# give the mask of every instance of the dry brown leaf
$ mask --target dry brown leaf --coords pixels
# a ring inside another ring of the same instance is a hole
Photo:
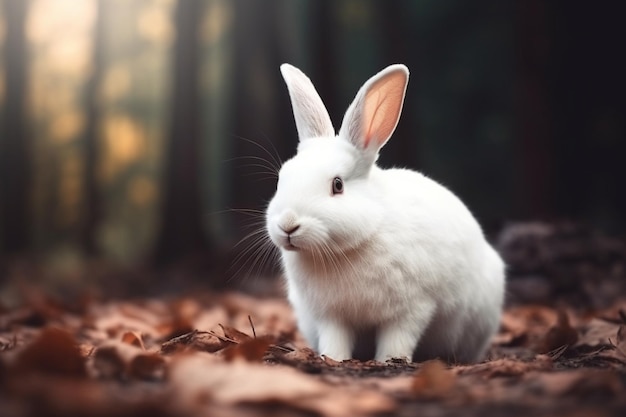
[[[113,303],[93,309],[91,313],[93,322],[92,325],[95,330],[104,331],[111,338],[118,337],[122,334],[128,331],[134,331],[152,338],[157,339],[163,336],[163,332],[159,327],[163,320],[152,312],[144,310],[137,306],[130,306],[126,304],[119,304]]]
[[[508,307],[503,313],[501,320],[501,327],[500,332],[496,334],[493,341],[495,345],[513,347],[519,346],[520,347],[538,346],[541,342],[550,328],[557,319],[557,315],[554,310],[546,307],[531,305]]]
[[[285,366],[269,366],[239,361],[228,364],[217,362],[198,354],[175,358],[171,365],[170,379],[182,406],[194,406],[193,410],[197,412],[198,401],[206,400],[205,405],[216,404],[229,405],[277,403],[322,415],[347,416],[389,412],[395,408],[395,402],[389,397],[367,388],[361,387],[357,390],[341,389]]]
[[[456,375],[452,372],[439,360],[428,361],[423,363],[415,375],[411,384],[411,392],[419,397],[434,398],[439,398],[444,396],[449,393],[456,383]]]
[[[25,303],[33,313],[33,315],[30,319],[34,321],[41,320],[41,325],[42,325],[50,321],[58,319],[63,313],[63,309],[60,303],[44,293],[41,289],[33,287],[22,287],[22,296],[24,297]]]
[[[122,341],[123,342],[133,346],[141,348],[143,350],[145,350],[144,342],[143,342],[141,334],[135,331],[128,331],[123,334],[121,339]]]
[[[623,398],[626,387],[620,375],[614,372],[603,370],[583,370],[579,378],[572,383],[564,393],[564,395],[576,397],[583,397],[596,396],[600,398]]]
[[[15,346],[15,339],[13,338],[9,338],[4,336],[0,336],[0,352],[5,351],[12,350]]]
[[[86,371],[85,362],[78,345],[73,336],[64,330],[51,327],[43,329],[36,339],[22,350],[18,354],[13,367],[15,372],[26,373],[31,373],[31,372],[70,377],[86,377]]]
[[[330,366],[336,367],[334,366],[339,366],[343,363],[342,362],[335,360],[329,356],[323,355],[321,357],[324,363]]]
[[[169,354],[189,350],[203,351],[212,353],[223,349],[232,344],[231,342],[223,341],[216,335],[206,332],[202,332],[195,330],[191,332],[174,338],[163,343],[161,347],[161,353]]]
[[[525,334],[528,329],[527,319],[520,314],[520,308],[508,310],[503,312],[501,319],[501,333],[510,333],[514,335]]]
[[[219,326],[223,329],[224,335],[227,339],[236,343],[240,343],[252,339],[252,337],[247,334],[240,331],[233,327],[228,326],[220,324]]]
[[[98,377],[106,379],[120,379],[124,377],[126,368],[126,362],[115,346],[104,346],[97,348],[93,354],[93,367],[97,373]]]
[[[508,358],[499,359],[473,365],[458,366],[454,368],[454,372],[460,375],[469,374],[477,374],[486,376],[488,378],[521,376],[528,372],[535,370],[548,370],[553,368],[553,362],[551,358],[545,355],[537,355],[532,361],[524,361]]]
[[[248,315],[253,318],[255,328],[258,334],[291,334],[295,332],[296,328],[295,318],[292,310],[285,298],[267,298],[259,302],[259,299],[246,295],[238,293],[227,293],[220,300],[220,305],[229,319],[229,325],[238,329],[249,329]],[[195,325],[199,328],[208,328],[204,326]],[[217,323],[224,323],[227,321],[221,320]]]
[[[602,394],[605,396],[610,396],[621,395],[625,388],[617,373],[605,370],[594,370],[582,369],[584,370],[552,372],[549,373],[531,372],[525,376],[525,380],[532,382],[535,389],[540,389],[543,393],[552,397],[565,396],[580,396],[584,397],[594,394]]]
[[[95,350],[95,346],[89,343],[84,343],[79,345],[79,350],[83,358],[87,358],[92,355],[92,354]]]
[[[168,307],[163,302],[156,300],[151,300],[143,303],[132,303],[126,302],[117,304],[117,307],[120,313],[127,318],[146,323],[154,327],[162,323],[164,314],[168,313]]]
[[[611,344],[611,340],[615,337],[616,333],[619,329],[619,325],[595,318],[590,320],[587,324],[583,326],[582,333],[578,341],[578,345],[599,346]]]
[[[161,356],[154,353],[148,354],[139,354],[132,359],[128,365],[128,375],[134,379],[149,380],[161,380],[165,377],[166,365],[165,359]]]
[[[227,315],[225,309],[220,306],[214,306],[210,308],[200,311],[191,324],[192,324],[193,328],[207,331],[214,328],[217,323],[227,323],[229,320]]]
[[[165,373],[164,369],[165,365],[165,359],[161,356],[155,353],[147,353],[140,348],[126,343],[113,341],[106,344],[96,349],[93,355],[93,367],[99,377],[103,378],[124,379],[129,378],[155,380],[163,378]]]
[[[548,331],[539,345],[538,350],[539,353],[547,353],[563,346],[572,346],[578,341],[578,332],[570,324],[569,318],[567,314],[563,309],[558,309],[557,324]]]
[[[175,301],[170,304],[170,308],[174,316],[180,319],[188,322],[192,322],[202,311],[202,307],[198,301],[194,299],[190,298],[183,298]]]
[[[49,377],[47,378],[28,378],[17,384],[13,384],[12,390],[20,407],[7,407],[6,396],[0,403],[0,413],[3,417],[8,416],[18,417],[23,416],[73,416],[96,417],[129,416],[172,417],[178,415],[169,411],[167,393],[156,391],[160,395],[150,394],[144,389],[140,398],[132,394],[135,388],[128,385],[121,387],[123,395],[111,396],[111,387],[99,381]]]
[[[618,353],[622,355],[625,359],[626,357],[626,326],[622,325],[618,329],[616,337],[615,347]]]
[[[164,339],[169,339],[183,335],[192,331],[198,327],[194,325],[195,318],[201,313],[201,307],[198,301],[188,298],[184,298],[170,303],[169,307],[169,311],[171,319],[156,326],[159,332],[164,335]]]
[[[525,346],[528,341],[528,335],[525,333],[516,334],[512,332],[503,331],[497,334],[492,338],[492,342],[494,345],[508,347],[518,347]]]
[[[295,349],[291,352],[285,354],[284,357],[290,360],[297,361],[305,362],[315,360],[320,357],[315,351],[307,347],[299,348]]]
[[[264,336],[254,339],[247,340],[235,345],[230,346],[223,350],[223,354],[226,360],[229,361],[240,359],[253,362],[260,362],[263,358],[268,349],[276,340],[270,336]]]

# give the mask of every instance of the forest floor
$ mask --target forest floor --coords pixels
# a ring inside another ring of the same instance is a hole
[[[258,297],[236,292],[100,300],[79,298],[69,304],[55,301],[43,291],[27,290],[20,305],[0,310],[0,417],[53,416],[296,416],[424,415],[429,416],[622,416],[626,415],[626,282],[626,249],[618,242],[585,234],[546,235],[526,230],[524,243],[508,244],[506,236],[499,247],[511,266],[510,295],[499,330],[484,362],[471,365],[445,364],[436,360],[422,363],[338,361],[318,356],[307,348],[296,328],[292,312],[282,296]],[[541,258],[540,266],[525,267]]]

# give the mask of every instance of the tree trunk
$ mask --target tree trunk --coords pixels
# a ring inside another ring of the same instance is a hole
[[[27,47],[25,33],[25,25],[29,3],[27,0],[19,1],[9,0],[4,2],[4,10],[6,30],[5,41],[5,94],[2,130],[0,134],[0,249],[11,256],[23,253],[29,249],[30,241],[29,215],[30,211],[30,139],[26,128],[27,94]]]
[[[84,97],[86,117],[86,124],[83,136],[83,141],[85,161],[83,190],[84,212],[81,228],[81,244],[84,254],[88,256],[94,256],[98,254],[98,249],[96,240],[97,230],[101,216],[101,199],[97,175],[97,166],[99,153],[98,142],[98,128],[100,117],[98,109],[98,90],[102,77],[102,71],[104,63],[104,42],[107,0],[97,0],[96,4],[97,10],[97,17],[94,28],[94,35],[92,59],[93,70],[86,84]]]
[[[381,155],[381,162],[393,161],[393,165],[418,169],[419,148],[417,103],[419,69],[417,59],[419,55],[415,52],[420,48],[419,39],[410,18],[410,11],[406,2],[401,0],[389,0],[383,3],[378,4],[378,15],[381,19],[380,24],[384,38],[383,56],[384,66],[403,62],[409,68],[411,84],[414,86],[406,96],[402,116],[395,132],[396,139],[388,143]]]
[[[336,56],[338,52],[336,48],[339,34],[337,29],[336,6],[336,0],[314,0],[311,5],[311,12],[312,16],[310,25],[312,29],[311,36],[311,47],[313,55],[311,61],[312,71],[309,75],[312,80],[326,107],[336,130],[340,122],[348,103],[341,103],[341,90],[338,82],[340,78],[337,71],[342,71],[337,66]]]
[[[201,21],[203,8],[201,0],[179,0],[176,7],[175,23],[176,27],[176,37],[174,49],[172,116],[168,143],[163,202],[160,229],[155,252],[155,262],[160,263],[168,263],[199,252],[206,248],[207,242],[203,228],[201,190],[199,181],[200,166],[199,97],[199,59],[198,55],[199,39],[199,25]]]
[[[554,130],[551,122],[552,118],[549,92],[550,88],[548,76],[551,57],[545,6],[541,0],[532,0],[519,3],[516,8],[515,39],[516,60],[515,65],[516,131],[519,136],[516,139],[516,170],[521,173],[522,183],[515,187],[518,191],[516,198],[517,216],[526,217],[548,217],[554,214],[553,190],[554,176],[552,168],[553,153],[550,145],[553,141]]]
[[[278,53],[277,26],[280,22],[276,21],[276,2],[259,2],[255,0],[235,0],[234,5],[235,22],[234,91],[234,110],[232,130],[237,137],[233,138],[232,152],[235,160],[231,165],[232,193],[229,200],[234,208],[252,208],[257,207],[272,194],[275,184],[260,179],[266,175],[258,165],[250,162],[252,158],[261,158],[274,163],[272,158],[262,147],[271,153],[278,143],[276,138],[280,136],[286,123],[290,122],[288,115],[279,115],[275,103],[281,94],[287,95],[279,73],[280,58]],[[270,85],[261,85],[262,80],[270,80]],[[241,234],[243,230],[237,230],[235,234]]]

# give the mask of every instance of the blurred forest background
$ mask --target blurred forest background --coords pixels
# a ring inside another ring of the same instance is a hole
[[[404,63],[412,70],[405,108],[394,138],[384,150],[380,164],[412,166],[446,185],[461,196],[491,234],[508,221],[530,219],[570,219],[588,223],[613,235],[626,232],[626,125],[624,43],[626,32],[619,2],[459,0],[0,0],[0,286],[24,273],[25,265],[38,264],[48,276],[72,276],[76,281],[93,279],[93,269],[117,266],[193,264],[197,275],[216,286],[222,285],[228,276],[221,273],[244,248],[234,244],[250,231],[250,216],[230,209],[262,209],[276,186],[252,157],[271,158],[262,148],[285,159],[294,153],[297,140],[288,95],[277,67],[285,61],[298,66],[312,78],[336,125],[362,82],[390,63]]]

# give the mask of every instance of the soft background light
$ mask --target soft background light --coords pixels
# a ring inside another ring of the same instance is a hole
[[[303,69],[314,81],[336,125],[359,86],[370,76],[395,61],[407,64],[412,72],[405,108],[395,137],[384,150],[380,164],[410,166],[444,183],[463,198],[492,236],[508,221],[520,219],[571,219],[588,223],[617,235],[625,231],[623,181],[625,177],[624,65],[618,58],[624,31],[615,9],[577,6],[566,2],[459,1],[287,0],[1,0],[0,27],[0,262],[6,272],[18,261],[29,259],[63,275],[93,267],[93,263],[129,267],[188,261],[218,286],[226,279],[221,272],[245,246],[234,246],[249,230],[249,217],[230,209],[262,210],[275,185],[249,157],[271,159],[268,152],[285,159],[295,151],[296,135],[287,93],[277,67],[287,61]],[[263,274],[263,269],[251,269],[251,274]]]

